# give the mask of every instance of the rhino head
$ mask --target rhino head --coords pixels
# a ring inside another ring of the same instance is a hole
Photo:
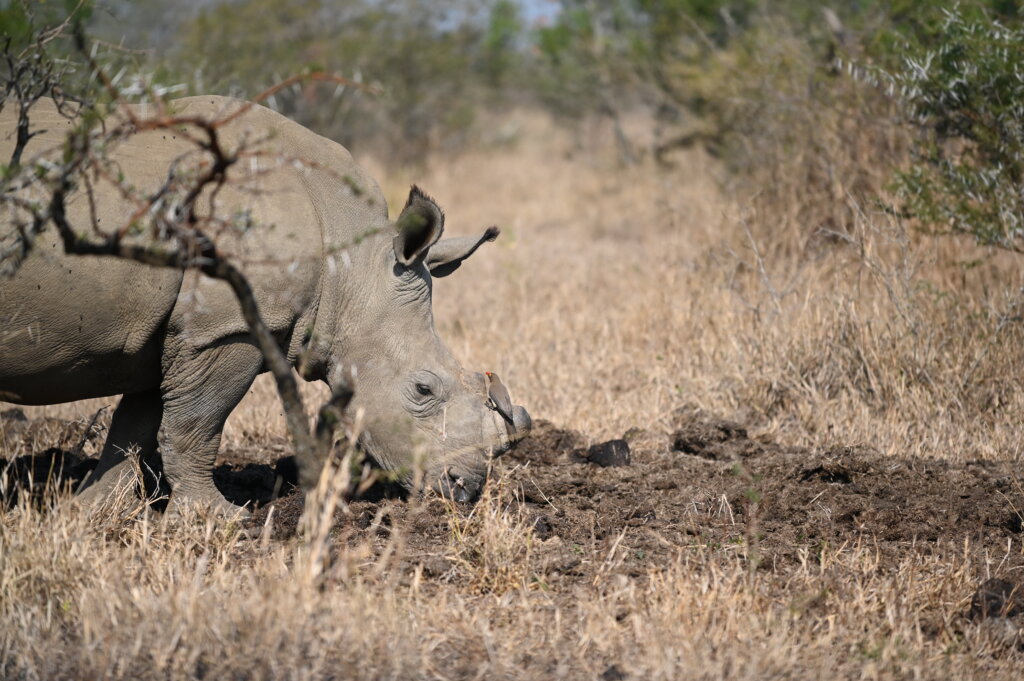
[[[524,407],[495,402],[488,390],[489,376],[463,368],[437,334],[432,313],[433,278],[452,274],[480,245],[497,237],[498,229],[491,227],[482,236],[442,239],[444,214],[433,200],[414,186],[398,220],[346,249],[344,260],[359,271],[357,277],[346,277],[341,281],[358,282],[357,286],[346,285],[337,305],[333,342],[324,376],[334,376],[339,361],[355,369],[355,395],[349,411],[363,414],[360,445],[382,468],[397,472],[408,489],[422,485],[462,502],[475,499],[484,485],[491,457],[504,453],[531,431],[531,419]]]

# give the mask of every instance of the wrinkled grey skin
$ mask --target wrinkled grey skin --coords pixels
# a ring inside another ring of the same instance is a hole
[[[240,162],[228,173],[233,183],[218,196],[218,215],[247,209],[258,227],[244,233],[226,232],[218,237],[218,248],[234,257],[254,286],[261,313],[293,364],[307,346],[305,376],[329,382],[342,365],[355,368],[355,396],[349,412],[364,414],[363,446],[382,467],[401,472],[410,487],[418,465],[424,484],[464,500],[476,496],[484,481],[490,456],[501,453],[530,431],[530,419],[523,407],[514,406],[511,420],[502,417],[488,400],[484,375],[464,370],[435,333],[431,307],[432,279],[452,273],[480,244],[497,236],[493,229],[478,238],[440,239],[445,218],[434,202],[414,188],[398,221],[390,223],[381,189],[355,163],[344,148],[263,107],[255,107],[222,130],[225,148],[260,139],[261,157]],[[48,404],[121,394],[98,467],[82,494],[95,497],[105,494],[126,470],[124,452],[137,445],[148,461],[158,452],[174,503],[195,502],[233,510],[212,484],[212,470],[225,420],[265,367],[228,285],[196,274],[146,266],[114,258],[64,255],[54,229],[49,229],[12,279],[0,279],[0,399],[21,404]],[[130,183],[149,192],[165,181],[168,167],[193,168],[202,155],[176,135],[165,131],[135,135],[111,154]],[[32,120],[34,129],[46,129],[30,143],[24,158],[60,144],[68,123],[46,103],[39,103]],[[132,210],[111,186],[97,182],[96,215],[102,227],[121,225]],[[215,118],[242,104],[227,98],[204,96],[175,101],[175,113]],[[0,112],[0,158],[11,157],[14,106]],[[68,203],[71,223],[89,232],[88,204],[80,193]],[[10,230],[9,216],[3,216],[0,229]]]

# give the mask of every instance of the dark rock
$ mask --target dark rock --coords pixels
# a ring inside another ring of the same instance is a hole
[[[993,578],[986,581],[982,584],[972,597],[969,616],[973,619],[984,619],[992,617],[1012,617],[1024,613],[1024,587],[1006,580]]]
[[[22,410],[18,408],[12,408],[0,412],[0,420],[22,422],[26,422],[27,418]]]
[[[591,446],[586,452],[585,457],[586,461],[592,464],[604,467],[628,466],[631,461],[630,449],[628,444],[625,440],[617,439]]]

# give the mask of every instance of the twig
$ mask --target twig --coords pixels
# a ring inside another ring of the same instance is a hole
[[[740,219],[741,223],[755,257],[761,276],[766,288],[770,295],[777,314],[781,314],[782,311],[779,294],[773,285],[767,272],[763,258],[754,239],[748,224],[745,219]]]
[[[105,405],[99,409],[94,413],[76,446],[73,448],[72,453],[77,456],[80,456],[91,432],[97,421],[101,413],[109,407]]]

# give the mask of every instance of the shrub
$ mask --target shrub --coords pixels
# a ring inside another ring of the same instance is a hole
[[[1024,28],[1004,24],[978,12],[969,13],[958,8],[945,13],[933,40],[907,42],[903,62],[885,73],[906,110],[910,123],[921,133],[915,137],[912,166],[897,175],[896,187],[904,212],[918,220],[922,228],[935,233],[965,233],[982,243],[1018,251],[1024,250],[1024,40]]]

